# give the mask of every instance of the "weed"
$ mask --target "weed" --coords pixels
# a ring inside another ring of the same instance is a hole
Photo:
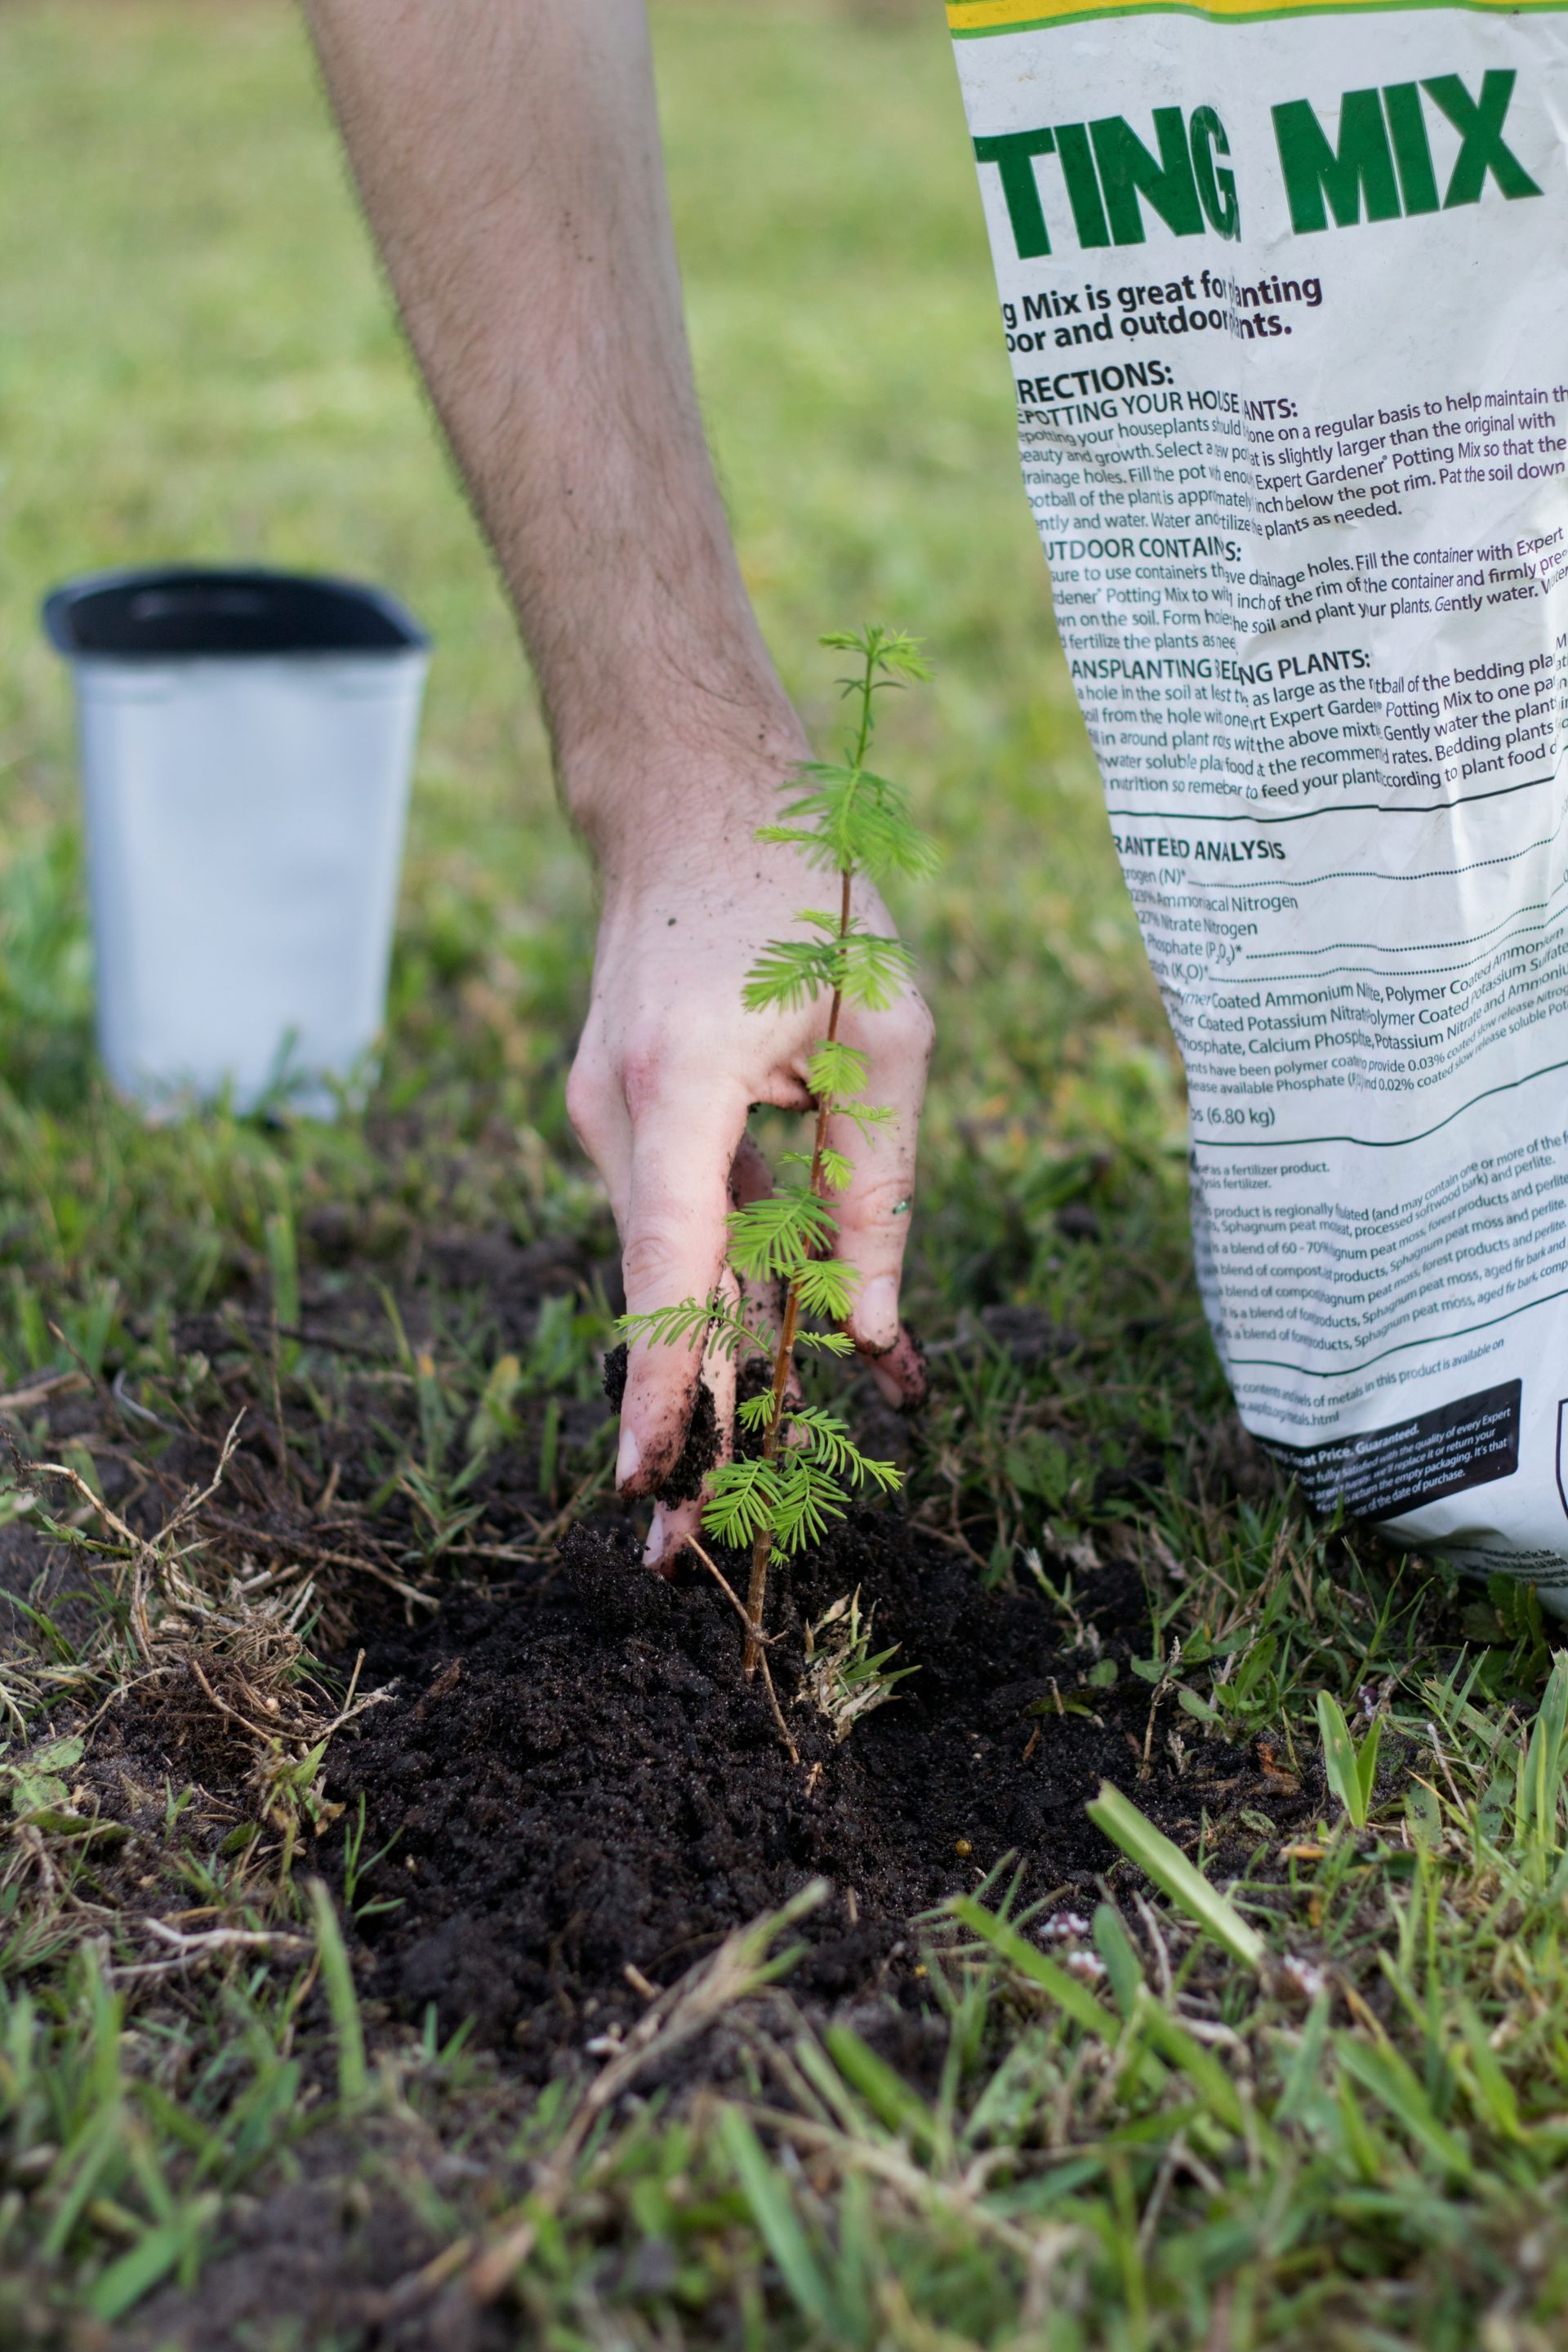
[[[1326,1774],[1331,1790],[1343,1808],[1353,1830],[1365,1829],[1371,1810],[1382,1730],[1382,1717],[1375,1715],[1360,1742],[1353,1740],[1342,1709],[1332,1695],[1323,1690],[1318,1694],[1317,1709]]]
[[[900,1645],[894,1643],[874,1654],[870,1648],[875,1615],[874,1606],[861,1614],[859,1588],[851,1595],[842,1596],[805,1630],[806,1671],[799,1695],[831,1724],[836,1742],[841,1745],[862,1717],[897,1696],[897,1684],[919,1670],[917,1666],[889,1667]]]
[[[366,1826],[366,1799],[362,1789],[356,1815],[345,1831],[342,1862],[343,1902],[350,1916],[357,1922],[399,1907],[398,1901],[385,1898],[356,1904],[355,1897],[361,1883],[392,1850],[397,1842],[397,1832],[367,1858],[363,1853]]]
[[[369,2092],[369,2079],[363,2023],[350,1960],[329,1890],[319,1878],[310,1881],[309,1895],[315,1927],[320,1967],[326,1991],[336,2045],[339,2096],[343,2107],[351,2109],[363,2102]]]

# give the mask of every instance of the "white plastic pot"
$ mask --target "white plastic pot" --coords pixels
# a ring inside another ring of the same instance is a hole
[[[160,1108],[227,1093],[241,1110],[272,1102],[330,1117],[345,1087],[363,1079],[382,1023],[408,793],[428,649],[426,635],[391,598],[355,583],[267,572],[170,569],[100,575],[62,587],[45,603],[45,627],[74,674],[84,791],[100,1053],[113,1084],[127,1095]]]

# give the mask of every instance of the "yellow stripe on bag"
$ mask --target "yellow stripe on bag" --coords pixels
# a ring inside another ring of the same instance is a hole
[[[1296,0],[1296,5],[1279,5],[1279,0],[948,0],[947,15],[954,37],[975,37],[989,34],[1039,29],[1069,20],[1148,13],[1182,13],[1228,21],[1267,19],[1332,14],[1352,10],[1366,13],[1459,6],[1488,14],[1524,14],[1563,10],[1568,0]]]

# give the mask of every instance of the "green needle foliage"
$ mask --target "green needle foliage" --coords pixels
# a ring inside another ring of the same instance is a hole
[[[887,1010],[909,977],[913,959],[901,940],[868,931],[852,908],[854,880],[929,876],[938,861],[934,845],[911,821],[906,792],[868,766],[879,693],[931,676],[915,639],[877,625],[823,637],[824,646],[854,655],[857,667],[842,683],[854,719],[841,761],[805,763],[792,781],[780,822],[758,829],[759,841],[795,847],[839,883],[837,910],[802,909],[807,938],[767,941],[749,972],[742,996],[747,1011],[791,1010],[825,999],[827,1023],[806,1067],[816,1108],[812,1150],[787,1155],[805,1175],[729,1217],[729,1260],[742,1278],[780,1286],[784,1302],[780,1329],[772,1347],[719,1295],[622,1320],[624,1334],[671,1345],[702,1339],[731,1354],[742,1349],[773,1357],[769,1389],[740,1405],[741,1428],[761,1441],[760,1453],[720,1465],[710,1475],[702,1524],[719,1541],[752,1549],[747,1612],[753,1628],[762,1625],[770,1559],[775,1546],[789,1553],[821,1538],[858,1488],[896,1489],[900,1476],[891,1465],[863,1456],[838,1417],[791,1400],[791,1372],[797,1344],[841,1355],[851,1348],[841,1328],[808,1329],[808,1322],[842,1328],[854,1307],[857,1272],[831,1255],[838,1228],[832,1200],[854,1181],[854,1161],[827,1139],[834,1121],[847,1121],[868,1139],[889,1113],[863,1098],[867,1057],[839,1036],[845,1006]],[[754,1636],[746,1643],[746,1673],[754,1674],[760,1652]]]

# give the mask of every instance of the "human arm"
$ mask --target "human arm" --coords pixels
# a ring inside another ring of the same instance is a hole
[[[741,1010],[741,982],[756,950],[818,892],[793,853],[753,841],[806,745],[751,613],[709,457],[687,348],[642,0],[306,0],[306,11],[361,191],[426,381],[513,599],[542,693],[563,795],[597,859],[604,896],[592,1001],[567,1097],[574,1125],[605,1180],[621,1238],[628,1310],[638,1313],[712,1290],[721,1275],[731,1175],[752,1103],[805,1108],[804,1071],[821,1024],[814,1007],[774,1018]],[[930,1027],[912,990],[853,1037],[872,1057],[868,1093],[896,1113],[840,1210],[842,1252],[864,1276],[851,1332],[890,1394],[918,1391],[918,1361],[900,1335],[896,1305]],[[634,1347],[624,1399],[617,1479],[624,1493],[657,1495],[682,1449],[700,1365],[689,1349]],[[668,1554],[694,1519],[692,1507],[657,1513],[649,1556]]]

